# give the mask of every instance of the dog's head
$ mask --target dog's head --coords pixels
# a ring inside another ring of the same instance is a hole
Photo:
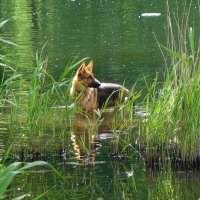
[[[91,60],[89,64],[86,67],[84,60],[83,62],[77,71],[77,78],[81,85],[85,86],[86,87],[98,88],[99,87],[101,83],[96,79],[95,79],[92,71],[93,67],[93,60]]]

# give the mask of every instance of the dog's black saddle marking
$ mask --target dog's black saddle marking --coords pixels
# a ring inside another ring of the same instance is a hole
[[[118,84],[110,83],[101,83],[101,84],[97,89],[98,93],[97,91],[97,96],[98,102],[100,107],[104,106],[108,99],[110,100],[108,101],[113,101],[113,102],[117,100],[119,97],[121,90],[123,90],[123,97],[128,96],[128,90],[122,86]]]

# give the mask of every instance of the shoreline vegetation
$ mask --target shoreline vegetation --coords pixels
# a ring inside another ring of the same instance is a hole
[[[149,148],[155,145],[167,152],[171,152],[172,156],[184,160],[194,160],[200,156],[199,146],[200,126],[200,105],[199,94],[200,90],[199,86],[200,76],[200,41],[195,34],[194,28],[189,26],[189,17],[191,4],[189,4],[184,13],[181,17],[170,11],[168,6],[167,20],[168,26],[168,45],[167,47],[160,45],[160,48],[167,52],[170,60],[170,67],[168,67],[165,75],[165,79],[160,90],[156,90],[156,86],[159,84],[156,80],[149,88],[148,93],[144,101],[144,108],[148,110],[149,114],[146,120],[146,125],[143,130],[145,134],[146,143]],[[168,64],[166,60],[166,67]]]

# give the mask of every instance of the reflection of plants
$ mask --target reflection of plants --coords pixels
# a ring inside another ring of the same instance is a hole
[[[178,199],[182,199],[180,194],[179,193],[179,186],[177,183],[174,188],[173,178],[173,174],[172,171],[168,169],[169,170],[163,171],[161,172],[155,183],[154,183],[149,186],[148,193],[148,198],[149,200],[153,200],[158,199],[158,200],[163,199],[168,199],[173,200]]]
[[[141,182],[142,183],[144,176],[144,167],[145,169],[144,163],[141,162],[141,163],[136,160],[136,157],[132,157],[127,160],[115,160],[112,162],[113,172],[113,178],[111,183],[112,187],[111,186],[110,190],[113,189],[113,192],[116,199],[136,199],[140,197],[144,197],[145,194],[143,192],[140,187]]]
[[[7,90],[9,85],[19,77],[21,75],[15,76],[5,77],[7,73],[9,73],[13,74],[15,70],[13,68],[6,64],[7,60],[6,56],[1,53],[0,56],[0,76],[1,74],[0,81],[0,107],[5,101],[5,94]],[[18,46],[16,44],[8,40],[0,35],[0,46],[2,51],[4,47],[5,49],[6,47],[6,45]],[[9,20],[5,20],[0,23],[0,29],[6,24]]]
[[[19,46],[11,41],[10,41],[7,39],[1,36],[0,37],[0,42],[1,42],[8,45],[16,46],[20,47]],[[0,29],[10,20],[8,19],[6,20],[5,20],[1,22],[0,23]],[[1,62],[0,64],[2,64]]]

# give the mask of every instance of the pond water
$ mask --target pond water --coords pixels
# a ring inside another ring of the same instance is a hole
[[[164,68],[164,62],[155,38],[162,44],[166,46],[166,9],[166,2],[161,0],[134,0],[118,0],[61,0],[57,1],[49,0],[40,1],[26,0],[1,0],[0,5],[0,19],[10,19],[9,23],[1,30],[4,37],[21,46],[3,49],[4,54],[8,55],[11,66],[17,69],[22,73],[29,73],[29,70],[35,66],[35,55],[37,50],[41,50],[43,45],[48,42],[44,50],[44,56],[48,57],[48,66],[54,78],[58,79],[65,67],[75,59],[79,60],[85,57],[91,57],[94,61],[94,74],[101,82],[114,82],[123,84],[130,89],[137,79],[147,76],[150,83],[156,75],[156,71],[162,72]],[[151,165],[147,166],[141,154],[133,148],[129,150],[132,156],[119,155],[112,149],[116,145],[113,141],[112,117],[108,117],[99,129],[95,128],[97,123],[87,119],[73,119],[69,126],[62,133],[60,125],[52,130],[51,125],[44,138],[38,137],[38,144],[33,144],[31,139],[23,138],[21,130],[15,129],[14,134],[9,134],[10,120],[9,116],[4,116],[4,120],[0,124],[0,146],[2,150],[10,140],[18,144],[28,141],[27,145],[31,148],[40,149],[43,140],[48,140],[45,153],[40,152],[34,157],[22,155],[16,150],[18,156],[22,159],[28,161],[36,159],[41,159],[49,162],[67,178],[64,182],[51,172],[45,173],[32,173],[23,176],[17,177],[11,185],[13,189],[8,193],[8,199],[23,194],[30,194],[26,199],[32,199],[44,193],[43,199],[96,199],[100,200],[109,199],[200,199],[200,178],[199,169],[192,169],[189,164],[187,168],[179,166],[173,168]],[[191,26],[195,26],[199,32],[198,2],[193,2],[191,9]],[[180,1],[178,12],[184,13],[184,1]],[[145,85],[141,83],[136,85],[136,90],[145,90]],[[174,1],[169,3],[171,8],[176,8],[176,2]],[[136,115],[134,121],[141,120],[140,115]],[[71,150],[65,153],[65,149]],[[107,122],[111,120],[111,125]]]

